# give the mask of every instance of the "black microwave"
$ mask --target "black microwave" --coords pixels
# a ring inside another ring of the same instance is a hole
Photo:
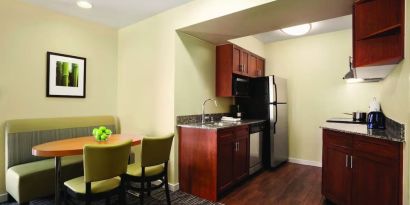
[[[250,83],[249,78],[244,77],[240,76],[233,76],[232,79],[232,92],[233,96],[240,97],[248,97],[249,95],[250,87]]]

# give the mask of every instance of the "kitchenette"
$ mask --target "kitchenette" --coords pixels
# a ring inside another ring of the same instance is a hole
[[[405,143],[405,126],[402,120],[393,118],[384,112],[386,107],[381,101],[386,102],[386,96],[381,100],[381,85],[404,59],[404,34],[403,1],[368,0],[359,0],[352,3],[352,15],[349,20],[351,29],[347,32],[336,31],[320,35],[291,40],[284,40],[264,46],[265,54],[256,53],[254,47],[248,47],[244,44],[230,42],[215,45],[215,95],[202,102],[202,115],[191,115],[177,116],[176,120],[179,137],[178,163],[179,173],[179,186],[182,191],[213,201],[217,201],[263,172],[274,172],[281,169],[283,164],[288,162],[321,168],[321,196],[327,201],[337,204],[403,204],[403,190],[407,190],[403,183],[403,168],[406,158],[403,154]],[[230,112],[206,114],[205,107],[218,106],[217,99],[231,99]],[[328,23],[337,25],[344,23],[331,18]],[[268,38],[272,34],[256,35],[258,39]],[[307,32],[315,27],[315,22],[307,26]],[[201,29],[201,24],[193,26],[195,32]],[[287,34],[286,29],[280,29],[281,35]],[[322,57],[309,60],[309,55]],[[208,25],[206,21],[203,28],[205,34]],[[337,50],[347,50],[342,56]],[[387,14],[392,15],[392,19],[384,18]],[[304,25],[300,25],[296,30],[300,31]],[[345,49],[346,43],[353,46]],[[215,39],[204,37],[211,42]],[[208,24],[218,24],[217,20]],[[321,47],[324,43],[327,47]]]

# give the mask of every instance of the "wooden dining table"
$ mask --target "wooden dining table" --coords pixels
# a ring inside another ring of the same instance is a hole
[[[60,196],[62,183],[61,182],[61,157],[68,156],[78,155],[82,155],[83,151],[84,145],[89,144],[100,144],[102,145],[117,144],[130,139],[132,140],[132,146],[140,145],[143,135],[131,135],[115,134],[110,136],[108,140],[106,141],[99,142],[95,140],[94,136],[89,136],[73,138],[49,142],[32,147],[32,155],[36,156],[45,157],[55,157],[55,204],[61,204]]]

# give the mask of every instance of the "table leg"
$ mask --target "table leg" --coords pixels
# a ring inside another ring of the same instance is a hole
[[[61,177],[61,158],[59,157],[55,157],[55,203],[56,205],[60,205],[61,203],[60,197],[61,191],[61,181],[60,183]]]

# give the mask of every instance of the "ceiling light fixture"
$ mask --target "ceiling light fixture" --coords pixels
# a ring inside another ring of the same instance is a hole
[[[303,35],[307,33],[311,30],[311,24],[303,24],[301,25],[295,26],[281,29],[281,31],[289,35],[295,36],[299,36]]]
[[[77,6],[84,9],[91,9],[93,6],[90,2],[82,0],[78,1],[77,2]]]

